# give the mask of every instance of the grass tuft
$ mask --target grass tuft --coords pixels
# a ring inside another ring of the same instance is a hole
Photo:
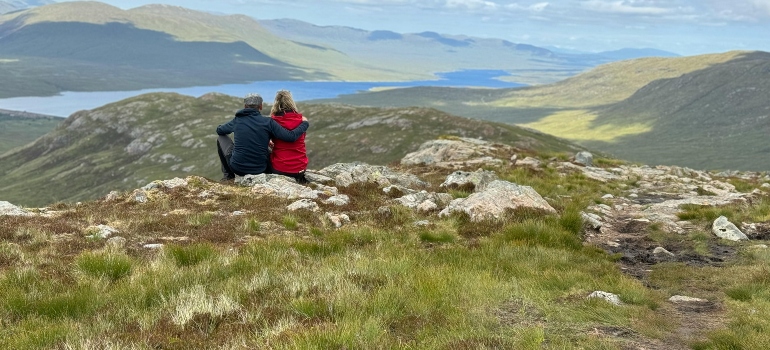
[[[217,253],[216,248],[209,244],[203,243],[199,243],[186,246],[174,245],[166,246],[164,249],[166,256],[170,258],[177,266],[182,267],[193,266],[205,261],[211,260],[216,257]]]
[[[133,266],[133,262],[128,256],[115,254],[99,253],[84,253],[77,258],[76,263],[78,269],[87,275],[98,278],[106,278],[113,282],[118,280],[131,274]]]

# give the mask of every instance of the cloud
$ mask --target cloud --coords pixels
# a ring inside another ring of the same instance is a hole
[[[652,6],[653,1],[628,0],[616,1],[590,0],[582,2],[582,5],[586,10],[599,12],[619,14],[632,15],[664,15],[673,13],[675,9],[658,6]]]

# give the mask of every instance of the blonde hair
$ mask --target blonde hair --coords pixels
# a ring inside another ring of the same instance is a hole
[[[281,90],[277,92],[273,105],[271,109],[271,115],[275,115],[279,113],[292,111],[297,113],[297,107],[294,101],[290,91],[286,90]]]

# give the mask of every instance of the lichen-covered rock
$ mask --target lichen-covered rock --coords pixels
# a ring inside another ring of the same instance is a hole
[[[283,176],[271,177],[266,183],[257,184],[252,187],[252,192],[258,194],[275,196],[291,200],[303,198],[306,199],[314,199],[318,198],[318,192],[308,187],[299,184],[292,179]]]
[[[112,227],[105,225],[98,225],[89,227],[85,230],[88,237],[95,238],[105,239],[110,237],[114,234],[119,232],[118,230]]]
[[[444,207],[448,205],[452,200],[452,196],[446,193],[430,193],[426,191],[422,191],[420,192],[406,195],[402,197],[395,199],[396,202],[410,208],[415,209],[422,204],[427,201],[431,202],[438,207]]]
[[[732,223],[724,216],[721,216],[715,220],[712,227],[712,232],[717,236],[721,238],[733,241],[748,240],[748,237],[742,232]]]
[[[400,160],[402,165],[431,165],[443,167],[453,167],[465,164],[474,164],[481,165],[485,164],[494,165],[502,165],[503,160],[496,157],[499,150],[503,148],[513,149],[509,146],[496,144],[486,141],[476,139],[464,138],[458,138],[449,140],[445,139],[439,140],[434,140],[423,143],[417,151],[408,154]]]
[[[343,213],[339,214],[337,214],[328,212],[326,213],[326,217],[335,227],[336,228],[340,228],[344,225],[350,222],[350,219],[348,215]]]
[[[21,208],[6,201],[0,201],[0,216],[29,216],[33,214]]]
[[[287,206],[287,210],[291,211],[306,210],[315,212],[319,210],[319,208],[318,204],[311,200],[307,199],[301,199]]]
[[[334,180],[339,187],[347,187],[356,183],[373,183],[383,187],[394,185],[410,188],[422,188],[429,185],[414,175],[396,172],[385,166],[375,166],[362,163],[338,163],[329,166],[317,172],[318,173]]]
[[[133,191],[131,195],[129,196],[129,200],[134,202],[141,203],[147,203],[149,200],[148,196],[145,190],[139,189]]]
[[[532,157],[526,157],[526,158],[519,160],[516,161],[515,165],[517,166],[524,167],[537,168],[541,167],[542,163],[542,161]]]
[[[607,292],[601,291],[594,291],[587,297],[590,298],[596,298],[604,300],[614,305],[618,306],[622,305],[622,301],[621,301],[619,296],[615,294]]]
[[[589,152],[583,151],[577,153],[574,158],[575,163],[577,163],[588,167],[592,167],[593,165],[593,155]]]
[[[465,187],[471,184],[474,186],[474,191],[477,192],[483,191],[489,183],[499,179],[496,173],[480,169],[478,171],[474,172],[457,171],[449,175],[446,179],[440,186],[449,189]]]
[[[489,184],[486,189],[482,192],[475,193],[468,197],[463,199],[454,199],[439,215],[445,216],[455,212],[462,212],[468,214],[472,221],[479,221],[487,219],[500,219],[508,209],[526,208],[537,209],[550,213],[556,213],[556,210],[551,207],[534,189],[528,186],[522,186],[505,181],[498,180]]]
[[[171,189],[179,187],[187,187],[188,183],[187,179],[178,178],[174,178],[174,179],[158,181],[154,181],[148,184],[141,188],[146,191],[159,188],[164,188]]]
[[[332,204],[338,206],[342,206],[350,204],[350,200],[349,196],[343,194],[341,195],[333,196],[323,201],[324,204]]]

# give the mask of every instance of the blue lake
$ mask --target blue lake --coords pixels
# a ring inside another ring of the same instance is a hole
[[[88,92],[65,92],[59,95],[44,97],[25,97],[0,99],[0,109],[23,111],[65,117],[77,111],[96,108],[113,102],[151,92],[172,92],[197,97],[207,93],[216,92],[234,96],[242,96],[250,92],[260,93],[267,102],[271,102],[275,92],[282,89],[290,90],[295,99],[300,101],[329,98],[334,98],[340,95],[356,93],[379,87],[403,87],[426,86],[503,88],[522,87],[527,85],[502,81],[496,78],[511,75],[502,70],[464,70],[462,71],[437,74],[440,79],[424,81],[392,82],[319,82],[297,81],[262,81],[245,84],[233,84],[214,86],[203,86],[183,88],[167,88],[126,91]]]

